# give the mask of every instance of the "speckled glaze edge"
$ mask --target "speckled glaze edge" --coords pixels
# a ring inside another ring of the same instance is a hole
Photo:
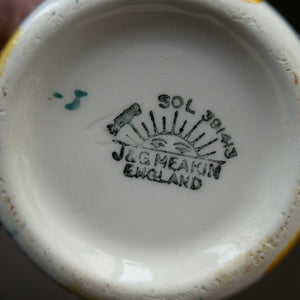
[[[49,247],[48,237],[43,236],[43,232],[35,228],[29,228],[22,218],[22,215],[14,201],[11,183],[7,182],[5,175],[0,167],[0,174],[1,200],[0,205],[1,219],[12,236],[34,261],[61,285],[74,292],[89,299],[98,299],[103,296],[108,298],[129,299],[200,299],[217,299],[226,297],[242,289],[258,279],[267,271],[271,269],[284,256],[299,237],[300,207],[300,181],[295,182],[295,189],[286,210],[282,212],[282,219],[278,221],[278,227],[261,238],[261,243],[243,255],[238,257],[225,268],[221,269],[217,273],[208,275],[206,281],[192,286],[178,287],[165,286],[152,289],[147,286],[131,287],[120,283],[115,285],[108,282],[94,280],[93,276],[73,267],[66,257],[66,253],[57,253],[56,249]],[[174,5],[183,8],[200,4],[208,6],[215,10],[218,15],[229,18],[263,43],[278,64],[285,72],[290,81],[296,95],[295,99],[300,105],[300,87],[299,83],[300,65],[300,47],[296,36],[284,22],[267,4],[260,1],[239,1],[235,0],[221,1],[198,0],[192,1],[163,1],[153,0],[152,5],[157,4]],[[11,89],[21,76],[20,71],[42,42],[65,22],[72,19],[80,10],[84,11],[101,7],[105,12],[119,5],[120,1],[111,0],[79,1],[71,0],[63,1],[51,0],[46,2],[25,21],[6,47],[1,56],[0,101],[0,128],[2,137],[5,131],[6,109]],[[148,1],[139,1],[129,0],[121,2],[125,5],[138,5]],[[300,143],[298,135],[297,144],[299,148]],[[278,35],[282,37],[279,42]]]

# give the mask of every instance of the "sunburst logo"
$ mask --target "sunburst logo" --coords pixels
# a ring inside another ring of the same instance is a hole
[[[188,118],[179,120],[180,109],[175,110],[171,116],[170,112],[156,116],[152,110],[147,114],[143,114],[141,107],[138,103],[134,103],[115,118],[113,123],[107,125],[108,132],[115,137],[113,140],[120,148],[112,153],[113,159],[117,161],[124,161],[125,165],[122,173],[127,177],[145,179],[155,182],[198,190],[202,187],[204,178],[210,178],[219,179],[222,167],[228,159],[237,156],[237,152],[231,137],[226,132],[220,120],[216,118],[212,112],[208,110],[195,121],[188,121]],[[195,114],[194,110],[189,113]],[[166,109],[167,107],[159,106]]]

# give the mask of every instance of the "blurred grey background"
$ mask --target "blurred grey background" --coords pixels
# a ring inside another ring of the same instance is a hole
[[[0,224],[0,300],[79,300],[79,298],[62,289],[54,283],[31,263],[19,248],[15,244],[6,233],[4,228]],[[300,244],[299,242],[288,257],[274,270],[258,282],[244,291],[229,300],[295,300],[300,299]],[[283,16],[290,22],[297,32],[300,32],[300,21],[297,1],[285,0],[279,1],[269,1],[272,5],[278,9]]]

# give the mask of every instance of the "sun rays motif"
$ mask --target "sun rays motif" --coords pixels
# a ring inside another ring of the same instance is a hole
[[[190,126],[187,120],[181,121],[179,123],[179,110],[175,111],[172,117],[168,120],[166,116],[164,116],[157,118],[152,110],[149,113],[149,121],[138,124],[137,125],[133,124],[133,119],[142,113],[138,104],[134,104],[126,110],[114,120],[114,123],[107,126],[110,133],[116,136],[118,135],[120,130],[126,125],[130,128],[123,137],[121,142],[119,139],[114,141],[124,146],[138,147],[147,150],[166,153],[174,155],[187,157],[195,159],[210,160],[214,161],[214,155],[218,152],[214,151],[208,150],[210,146],[216,143],[220,139],[217,137],[204,141],[204,137],[208,136],[206,132],[199,131],[201,123],[205,121],[202,118]]]
[[[231,137],[227,132],[226,128],[222,126],[222,122],[210,110],[206,110],[200,118],[192,117],[184,112],[194,114],[196,112],[188,109],[180,110],[173,105],[175,110],[164,110],[164,114],[151,110],[144,115],[139,104],[134,103],[115,118],[112,123],[107,125],[108,132],[116,138],[112,140],[121,147],[117,151],[112,152],[113,160],[124,163],[123,176],[130,178],[143,179],[168,185],[172,184],[193,190],[199,190],[202,186],[204,179],[207,178],[219,179],[223,166],[229,159],[237,156],[235,145]],[[192,100],[188,103],[192,104]]]

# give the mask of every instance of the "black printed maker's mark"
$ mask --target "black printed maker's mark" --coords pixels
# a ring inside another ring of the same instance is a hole
[[[113,159],[119,162],[123,162],[123,174],[127,177],[145,180],[197,190],[202,187],[204,178],[219,179],[223,165],[230,159],[237,156],[237,151],[232,139],[219,119],[209,110],[197,117],[196,111],[192,109],[192,98],[185,102],[181,96],[170,97],[169,95],[160,95],[158,99],[160,108],[159,113],[152,110],[145,114],[138,103],[134,103],[117,116],[111,124],[107,125],[108,132],[115,137],[113,140],[119,148],[111,154]]]

